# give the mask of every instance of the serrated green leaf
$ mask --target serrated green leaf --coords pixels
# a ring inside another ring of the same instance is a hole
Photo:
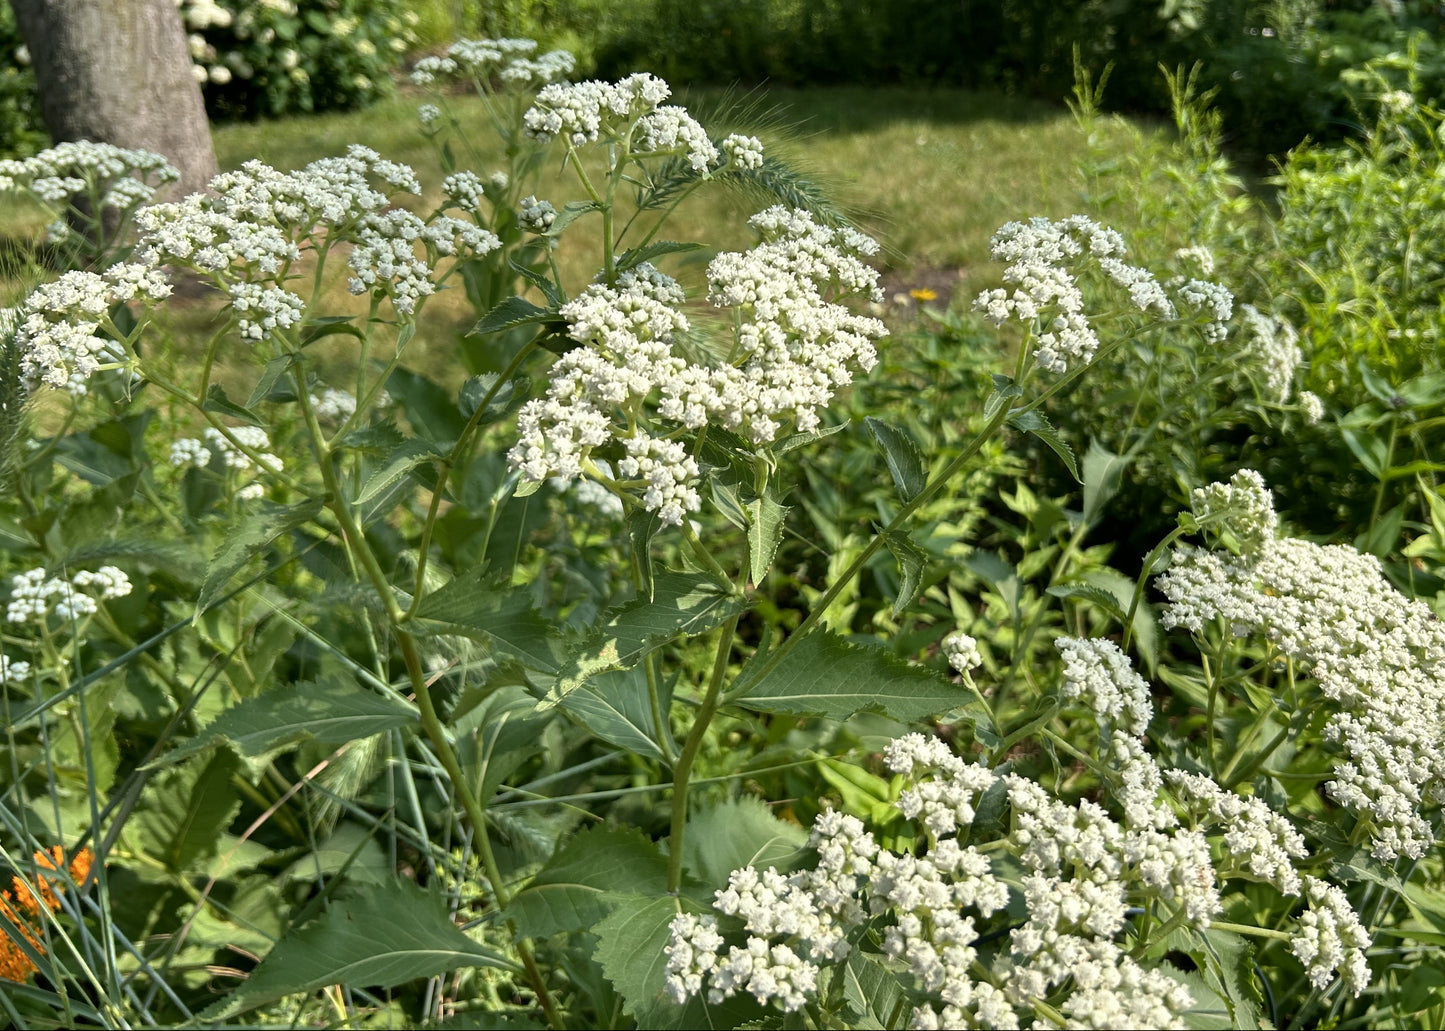
[[[747,497],[742,503],[747,516],[747,536],[749,548],[750,578],[753,583],[761,583],[769,570],[782,538],[786,518],[789,508],[783,505],[767,491],[764,495]]]
[[[639,596],[648,601],[655,600],[655,582],[654,565],[650,543],[662,526],[659,513],[636,508],[628,517],[627,524],[633,566],[638,578]]]
[[[254,426],[264,426],[264,422],[252,411],[231,401],[221,385],[213,383],[208,389],[207,394],[201,405],[202,410],[225,414]]]
[[[479,425],[487,425],[500,419],[525,402],[528,396],[531,380],[527,375],[518,375],[496,388],[487,408],[479,420]],[[459,409],[464,417],[469,419],[475,414],[477,407],[498,382],[499,376],[494,373],[485,373],[468,379],[463,385],[459,397]]]
[[[230,751],[224,750],[207,759],[198,757],[185,764],[154,775],[147,782],[127,829],[132,845],[178,874],[186,872],[196,863],[214,853],[221,834],[239,809],[240,800],[232,783],[232,777],[240,768],[240,759]]]
[[[884,1031],[903,993],[898,976],[886,967],[880,957],[855,948],[850,953],[839,973],[843,980],[843,995],[845,1004],[851,1011],[848,1026],[859,1031]]]
[[[1009,424],[1022,431],[1034,434],[1055,452],[1076,481],[1081,481],[1075,456],[1070,446],[1062,439],[1049,421],[1036,409],[1012,415],[1008,420]]]
[[[411,625],[421,632],[459,635],[491,644],[495,654],[508,656],[544,673],[554,673],[560,668],[557,655],[560,639],[556,626],[533,609],[529,590],[525,588],[510,588],[481,569],[460,576],[422,599]]]
[[[542,269],[530,267],[519,262],[514,258],[508,258],[508,264],[511,269],[542,293],[550,306],[555,309],[560,308],[566,301],[565,294]]]
[[[298,360],[297,355],[286,353],[272,358],[267,361],[261,376],[245,404],[248,409],[262,401],[267,400],[276,384]]]
[[[279,506],[263,501],[260,510],[244,516],[241,525],[230,533],[209,564],[197,599],[196,616],[201,615],[219,598],[235,574],[241,570],[249,560],[258,555],[282,535],[311,521],[321,511],[322,503],[318,498],[290,506]]]
[[[721,802],[693,814],[687,822],[683,853],[685,867],[707,887],[725,887],[731,871],[750,866],[759,869],[781,867],[787,869],[797,859],[808,838],[808,832],[797,824],[779,820],[762,800],[750,796]]]
[[[295,683],[246,700],[222,712],[203,732],[162,758],[167,764],[227,742],[243,755],[256,756],[298,740],[312,740],[329,746],[395,729],[417,722],[416,711],[401,701],[386,698],[338,674],[320,680]]]
[[[583,685],[590,678],[608,670],[629,668],[654,648],[674,639],[700,634],[718,626],[747,607],[746,600],[708,574],[668,572],[655,576],[652,601],[637,599],[604,616],[604,623],[589,634],[582,648],[559,673],[542,704],[554,706],[567,694]]]
[[[668,727],[655,728],[645,671],[640,665],[630,669],[609,671],[593,677],[582,687],[563,696],[561,706],[591,732],[605,741],[629,752],[656,761],[666,761],[666,756],[658,740],[658,732],[665,734],[674,755],[676,750]],[[670,707],[671,690],[660,690],[659,707],[664,718]]]
[[[599,826],[582,830],[567,841],[527,885],[513,896],[507,910],[520,935],[537,938],[590,928],[611,913],[618,895],[634,894],[640,896],[660,894],[666,889],[668,863],[656,845],[636,829]]]
[[[367,506],[402,480],[416,467],[445,456],[429,441],[414,438],[406,441],[390,453],[380,467],[373,472],[352,502],[357,507]]]
[[[499,332],[519,326],[563,321],[555,310],[538,306],[519,296],[511,296],[494,307],[474,326],[468,335],[478,336]]]
[[[814,630],[799,640],[769,672],[754,680],[746,667],[741,675],[746,688],[733,700],[747,708],[769,712],[818,715],[841,720],[863,710],[880,711],[897,720],[912,721],[945,713],[968,703],[968,694],[936,671],[909,664],[878,648],[851,644],[829,630]]]
[[[1116,454],[1104,447],[1097,439],[1092,440],[1083,461],[1083,518],[1085,525],[1092,526],[1098,519],[1103,508],[1118,490],[1123,472],[1130,460],[1125,456]]]
[[[308,320],[302,334],[301,343],[303,347],[308,346],[318,340],[331,335],[350,335],[358,339],[365,339],[365,335],[359,328],[350,324],[355,316],[323,316],[313,318]]]
[[[655,241],[642,247],[627,250],[618,259],[616,267],[619,272],[630,269],[645,262],[652,262],[655,258],[674,253],[681,253],[699,250],[702,245],[695,242]]]
[[[884,534],[885,543],[900,565],[900,588],[891,610],[895,619],[916,599],[921,586],[923,574],[927,565],[927,554],[904,532],[895,531]]]
[[[601,210],[598,202],[590,201],[574,201],[566,203],[556,216],[544,235],[553,238],[560,236],[571,223],[581,216],[592,211]]]
[[[912,436],[902,429],[870,416],[865,419],[865,424],[883,452],[895,485],[902,500],[906,503],[911,501],[923,491],[927,482],[927,470],[922,451]]]
[[[349,899],[334,901],[320,917],[281,939],[237,990],[201,1016],[204,1021],[229,1018],[285,996],[337,984],[361,987],[390,987],[419,978],[439,975],[462,967],[487,966],[517,971],[517,967],[498,952],[472,941],[448,916],[445,898],[440,891],[428,891],[407,882],[394,882]]]
[[[1064,598],[1085,598],[1100,606],[1117,620],[1122,620],[1124,615],[1112,593],[1105,589],[1096,585],[1080,581],[1073,581],[1047,587],[1046,593],[1053,597]]]

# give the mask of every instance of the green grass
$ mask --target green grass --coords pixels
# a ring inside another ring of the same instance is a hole
[[[758,98],[761,107],[778,106],[782,120],[797,126],[793,131],[763,133],[765,141],[831,186],[841,204],[864,214],[860,221],[886,245],[889,265],[969,269],[987,261],[987,239],[1002,222],[1033,215],[1062,216],[1078,208],[1078,184],[1072,167],[1084,143],[1064,107],[965,90],[843,87],[772,91]],[[414,116],[420,97],[406,94],[360,112],[215,128],[214,139],[219,162],[228,169],[254,157],[280,167],[293,167],[361,141],[390,158],[414,164],[425,181],[435,183],[437,165],[431,145],[421,134]],[[725,246],[743,246],[750,241],[742,222],[751,212],[745,203],[710,192],[685,209],[668,236],[707,239]],[[490,136],[480,102],[457,97],[454,109],[474,140]],[[701,111],[717,99],[717,93],[683,94],[682,102]],[[1120,125],[1118,147],[1133,145]],[[576,188],[569,180],[558,187],[559,196]]]

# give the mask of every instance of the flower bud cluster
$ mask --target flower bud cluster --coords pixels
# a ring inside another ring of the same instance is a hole
[[[75,394],[85,394],[87,379],[104,366],[121,363],[126,359],[115,339],[103,335],[111,306],[135,299],[153,302],[168,296],[172,289],[162,273],[144,265],[131,263],[112,266],[102,274],[86,271],[70,271],[51,282],[37,287],[16,310],[16,342],[20,355],[20,375],[27,392],[43,385],[66,389]]]
[[[305,301],[284,286],[304,249],[319,251],[346,240],[353,244],[347,259],[353,273],[350,290],[390,300],[397,313],[412,314],[418,301],[435,291],[434,269],[442,256],[486,255],[501,242],[474,223],[439,214],[427,221],[391,205],[396,191],[419,192],[421,187],[410,167],[384,159],[367,147],[351,146],[346,156],[317,160],[299,171],[281,172],[255,160],[211,180],[211,193],[142,208],[135,216],[140,232],[132,263],[114,266],[103,274],[73,271],[38,289],[20,306],[18,337],[23,380],[29,390],[43,384],[83,393],[85,380],[104,365],[124,360],[117,345],[100,334],[110,306],[132,300],[154,302],[170,294],[165,267],[185,267],[199,272],[228,295],[243,339],[256,341],[295,327],[305,315]]]
[[[1316,988],[1325,989],[1338,969],[1345,988],[1357,996],[1369,985],[1369,972],[1364,950],[1370,946],[1370,939],[1341,888],[1307,875],[1304,879],[1305,895],[1310,907],[1299,917],[1300,933],[1291,943],[1292,952],[1306,966],[1309,979]]]
[[[1374,855],[1381,859],[1420,858],[1436,839],[1432,815],[1445,800],[1445,629],[1423,602],[1406,599],[1384,579],[1377,559],[1343,546],[1323,547],[1300,539],[1265,540],[1255,552],[1241,557],[1182,545],[1176,548],[1172,567],[1155,582],[1169,600],[1161,622],[1200,633],[1208,622],[1219,619],[1237,636],[1260,634],[1280,653],[1311,671],[1325,702],[1334,710],[1322,730],[1326,740],[1337,743],[1343,755],[1326,790],[1338,802],[1372,824]],[[1251,483],[1244,492],[1255,524],[1265,522]],[[1208,487],[1232,503],[1239,495],[1238,485]]]
[[[101,198],[102,213],[122,214],[153,199],[157,188],[179,178],[178,172],[161,154],[88,141],[61,143],[25,160],[0,160],[0,192],[30,192],[54,209],[67,204],[78,194],[92,194]],[[71,232],[62,218],[49,228],[50,239],[60,241]]]
[[[1245,555],[1255,555],[1275,539],[1278,523],[1272,500],[1272,495],[1260,474],[1252,469],[1242,469],[1235,473],[1228,483],[1216,482],[1192,492],[1194,515],[1200,520],[1218,516],[1222,521],[1222,528],[1228,531]]]
[[[949,665],[958,673],[967,673],[983,664],[983,660],[978,648],[976,639],[960,630],[946,636],[942,642],[942,648]]]
[[[704,173],[719,163],[721,157],[702,126],[681,107],[661,103],[672,93],[667,83],[647,73],[635,73],[613,84],[594,79],[580,83],[554,83],[543,88],[523,117],[526,135],[544,144],[561,135],[573,148],[602,139],[622,141],[635,156],[683,155],[696,173]]]
[[[646,433],[636,424],[650,404],[661,419],[690,431],[715,423],[762,443],[773,440],[786,423],[808,432],[819,426],[818,409],[852,378],[853,368],[869,369],[877,359],[873,341],[887,332],[879,321],[855,316],[833,298],[874,289],[877,273],[859,259],[877,246],[857,232],[817,225],[805,212],[771,208],[751,220],[765,239],[748,253],[719,255],[709,267],[712,304],[736,310],[738,329],[729,363],[714,363],[684,358],[679,344],[690,326],[681,309],[686,299],[677,284],[647,263],[622,272],[613,286],[597,282],[560,309],[578,346],[556,361],[547,395],[528,402],[519,414],[519,438],[508,459],[529,480],[578,477],[592,450],[618,440],[627,454],[617,467],[625,478],[646,480],[643,504],[673,525],[700,504],[693,486],[700,470],[679,442]]]
[[[1055,373],[1065,373],[1071,364],[1088,363],[1099,348],[1099,340],[1085,313],[1085,301],[1079,278],[1092,266],[1102,271],[1111,281],[1127,290],[1136,309],[1165,318],[1175,317],[1174,307],[1151,273],[1121,260],[1126,247],[1120,234],[1079,214],[1057,222],[1037,217],[1026,223],[1012,222],[1002,226],[990,241],[991,256],[1007,264],[1002,278],[1014,288],[986,290],[974,302],[997,326],[1012,318],[1039,327],[1034,358],[1042,368]]]
[[[423,57],[414,67],[410,80],[417,85],[430,86],[460,78],[489,83],[494,79],[510,92],[526,92],[563,79],[575,69],[575,58],[569,51],[555,50],[537,56],[538,44],[535,40],[523,38],[461,39],[451,45],[443,56]]]
[[[1302,360],[1302,352],[1298,345],[1298,333],[1292,324],[1280,317],[1262,312],[1253,305],[1246,304],[1241,306],[1251,357],[1263,374],[1265,381],[1265,395],[1279,405],[1288,403],[1292,391],[1294,374]]]
[[[725,138],[722,143],[722,150],[729,165],[743,170],[756,170],[762,167],[764,159],[763,145],[758,138],[734,133]]]
[[[10,598],[7,607],[7,621],[12,624],[43,623],[51,614],[68,621],[98,612],[99,602],[123,598],[131,593],[132,585],[126,573],[114,566],[104,566],[94,571],[79,571],[70,578],[48,576],[42,567],[12,576]]]
[[[553,224],[557,215],[555,207],[548,201],[538,199],[534,196],[528,196],[522,200],[518,216],[518,221],[526,231],[539,235],[545,233]]]

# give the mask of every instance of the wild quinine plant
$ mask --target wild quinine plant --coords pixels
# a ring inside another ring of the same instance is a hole
[[[1041,411],[1090,368],[1161,330],[1217,347],[1238,331],[1228,291],[1204,278],[1162,278],[1131,262],[1121,235],[1084,217],[1009,223],[994,240],[1007,285],[978,299],[1016,348],[967,438],[937,460],[881,412],[866,421],[893,486],[866,538],[807,601],[775,589],[786,536],[808,537],[806,487],[796,463],[836,432],[838,394],[874,367],[888,328],[862,307],[877,297],[876,242],[785,188],[751,220],[756,246],[713,256],[693,297],[660,264],[691,246],[656,239],[677,195],[729,180],[786,186],[752,137],[713,139],[654,76],[569,84],[567,58],[501,39],[467,42],[417,68],[424,81],[464,75],[493,103],[508,169],[490,174],[452,153],[435,209],[415,172],[360,145],[292,172],[252,162],[213,181],[210,194],[141,208],[123,261],[64,273],[9,313],[6,412],[40,399],[61,428],[11,448],[4,544],[12,572],[2,670],[10,770],[0,842],[17,869],[39,848],[94,849],[39,937],[0,919],[37,980],[6,1001],[17,1024],[43,1012],[103,1025],[390,1019],[427,1025],[478,1012],[519,1026],[1108,1027],[1311,1025],[1405,1012],[1371,987],[1432,947],[1445,701],[1434,686],[1445,639],[1357,553],[1280,538],[1266,485],[1250,472],[1207,487],[1120,591],[1060,590],[1014,643],[1015,666],[1000,667],[977,621],[931,634],[940,651],[909,663],[854,629],[834,604],[886,548],[899,566],[893,615],[916,609],[958,570],[912,534],[917,513],[958,485],[1007,429],[1034,435],[1077,472],[1073,451]],[[459,280],[481,311],[465,363],[486,370],[451,392],[408,365],[424,306]],[[742,727],[827,780],[787,818],[715,787],[769,772],[725,763]],[[183,278],[212,288],[200,349],[165,348],[162,318]],[[562,282],[552,244],[593,229],[600,261],[590,284]],[[1176,638],[1148,649],[1152,686],[1134,667],[1154,587]],[[582,196],[558,206],[534,199],[549,148]],[[343,379],[318,358],[320,340],[352,348]],[[218,994],[217,951],[251,957]],[[848,755],[807,753],[804,740],[868,742]],[[1046,652],[1027,643],[1051,619],[1071,621]]]

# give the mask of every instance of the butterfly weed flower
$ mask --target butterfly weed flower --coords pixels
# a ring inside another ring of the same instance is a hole
[[[67,863],[62,847],[56,846],[47,851],[36,851],[33,856],[35,875],[32,881],[18,876],[12,877],[12,890],[0,892],[0,914],[19,930],[28,945],[37,952],[44,952],[44,942],[40,931],[33,922],[44,914],[53,913],[60,909],[59,894],[64,891],[67,883],[61,871],[68,875],[68,884],[81,885],[88,876],[95,857],[89,848],[81,848]],[[24,983],[37,969],[33,961],[13,939],[0,933],[0,979]]]

